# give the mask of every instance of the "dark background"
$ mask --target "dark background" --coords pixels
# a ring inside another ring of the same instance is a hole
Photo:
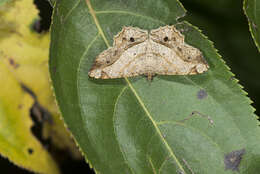
[[[260,82],[259,78],[260,72],[260,55],[254,43],[249,31],[247,20],[242,8],[242,0],[218,0],[214,1],[204,0],[181,0],[187,11],[187,16],[180,20],[186,20],[200,28],[205,35],[208,36],[209,40],[213,41],[220,54],[234,73],[236,78],[240,80],[240,83],[248,93],[249,97],[254,101],[253,105],[256,109],[256,114],[259,115],[260,109]],[[74,160],[70,158],[68,154],[62,153],[64,156],[60,163],[63,174],[67,174],[75,172],[78,173],[94,173],[84,161],[85,160]],[[51,8],[47,1],[43,0],[34,0],[40,12],[41,20],[35,23],[34,28],[36,32],[45,32],[49,30],[51,19]],[[4,158],[0,157],[0,161],[1,171],[4,171],[8,173],[23,174],[28,174],[32,173],[17,167]]]

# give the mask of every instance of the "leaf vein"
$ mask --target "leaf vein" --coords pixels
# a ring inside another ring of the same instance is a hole
[[[114,126],[115,124],[115,114],[116,108],[118,104],[119,98],[123,95],[124,91],[129,87],[125,86],[124,89],[123,87],[116,99],[116,101],[114,107],[112,119],[113,121]],[[132,174],[133,174],[135,173],[128,163],[127,164],[127,159],[124,151],[123,150],[120,145],[118,145],[121,153],[122,153],[122,154],[124,161],[129,168]],[[117,141],[119,142],[119,140],[118,140],[115,128],[115,125],[114,127],[114,133]]]
[[[161,164],[158,171],[159,171],[159,174],[161,173],[161,170],[165,164],[170,158],[170,156],[167,156]]]
[[[153,174],[157,174],[156,170],[152,161],[151,157],[149,155],[148,159],[153,171]]]
[[[74,5],[67,14],[64,18],[64,23],[66,20],[69,16],[76,8],[79,4],[81,0],[77,0],[79,1],[74,4]]]
[[[186,76],[183,77],[189,82],[195,86],[197,86],[198,88],[205,89],[203,88],[188,77]],[[244,141],[247,141],[245,139],[242,135],[241,130],[240,130],[238,125],[237,124],[237,123],[233,117],[231,116],[230,117],[230,119],[232,119],[234,124],[237,126],[239,133],[240,131],[241,137],[243,137]],[[218,104],[219,102],[213,97],[212,96],[208,91],[208,95],[212,97],[212,99],[216,101]],[[229,110],[227,110],[224,106],[224,110],[228,113],[230,113]],[[233,115],[231,114],[229,115]]]
[[[126,77],[125,79],[128,84],[128,85],[136,97],[140,105],[141,105],[145,112],[148,117],[151,121],[156,130],[156,131],[160,137],[160,138],[163,142],[170,154],[170,155],[174,160],[177,164],[178,167],[185,173],[185,172],[181,164],[175,155],[173,151],[167,142],[164,138],[161,132],[156,123],[153,119],[150,113],[141,99],[134,88],[130,82]]]
[[[93,9],[91,4],[90,1],[91,0],[86,0],[86,3],[89,9],[89,11],[96,25],[96,26],[100,33],[104,41],[108,48],[109,46],[110,48],[110,45],[106,37],[105,36],[103,31],[96,16],[94,9]]]
[[[194,127],[190,126],[187,125],[179,122],[173,121],[160,121],[162,122],[157,122],[157,125],[172,124],[174,124],[185,127],[186,128],[195,130],[199,132],[199,134],[207,139],[211,142],[224,154],[224,150],[209,136],[202,131]]]
[[[95,11],[97,15],[98,14],[107,14],[111,13],[112,15],[112,13],[119,14],[126,14],[134,16],[139,17],[145,18],[149,20],[163,24],[165,24],[165,22],[159,20],[148,16],[142,15],[140,14],[127,11],[113,10],[109,11]]]
[[[78,73],[79,75],[80,66],[81,68],[82,61],[84,57],[87,53],[88,51],[94,43],[98,37],[99,37],[100,33],[97,33],[97,34],[93,39],[88,45],[82,55],[79,60]],[[79,84],[76,85],[79,86]]]
[[[162,134],[156,124],[151,115],[147,109],[143,102],[130,82],[127,77],[123,78],[125,79],[128,85],[136,97],[139,103],[142,107],[151,121],[157,132],[160,137],[165,145],[171,156],[173,158],[177,165],[182,171],[185,174],[185,172],[181,164],[173,152],[173,151],[169,145],[163,137]],[[108,48],[109,47],[110,47],[109,43],[106,37],[105,36],[103,31],[96,16],[95,12],[91,5],[90,0],[85,0],[87,5],[89,9],[89,11],[96,25],[96,26],[105,42]]]

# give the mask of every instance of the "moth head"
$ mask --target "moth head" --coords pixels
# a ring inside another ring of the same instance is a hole
[[[148,32],[144,30],[138,29],[140,28],[130,27],[123,27],[122,31],[118,33],[119,34],[115,36],[114,41],[114,46],[125,47],[129,47],[135,45],[135,44],[143,42],[147,40],[148,38]]]
[[[158,43],[169,45],[180,44],[184,43],[184,36],[173,26],[165,26],[163,27],[158,28],[160,29],[151,30],[150,34],[150,38],[154,41]]]
[[[89,77],[96,78],[100,78],[102,73],[102,70],[100,69],[93,69],[88,72]]]

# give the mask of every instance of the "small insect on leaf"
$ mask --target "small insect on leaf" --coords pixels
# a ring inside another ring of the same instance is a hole
[[[164,75],[189,75],[202,73],[208,70],[209,66],[204,59],[200,50],[189,45],[184,42],[184,36],[173,26],[165,26],[157,29],[151,30],[149,34],[148,31],[133,27],[123,27],[122,31],[115,35],[113,47],[111,47],[99,54],[96,59],[94,64],[89,72],[90,77],[105,79],[128,77],[138,76],[139,75],[146,75],[148,79],[152,79],[152,76],[157,74]]]

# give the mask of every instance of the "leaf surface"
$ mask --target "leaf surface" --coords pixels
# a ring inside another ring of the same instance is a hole
[[[65,121],[75,137],[89,163],[94,167],[97,173],[115,174],[120,173],[184,173],[217,174],[221,173],[230,174],[236,169],[243,173],[260,171],[257,162],[260,162],[259,149],[259,128],[249,100],[217,53],[212,44],[199,30],[186,22],[178,23],[177,19],[185,15],[185,11],[180,3],[175,0],[128,1],[102,0],[91,1],[87,0],[71,1],[62,0],[56,3],[54,12],[51,37],[50,70],[56,96]],[[168,24],[174,24],[185,36],[185,41],[201,50],[210,67],[209,71],[201,75],[187,76],[156,76],[152,82],[148,82],[145,77],[130,78],[109,80],[97,80],[88,78],[88,72],[96,56],[112,44],[114,36],[125,26],[135,26],[149,30]],[[227,163],[231,154],[241,154],[242,161],[238,160],[237,166]],[[196,113],[190,118],[191,113]]]
[[[260,15],[260,2],[257,0],[244,0],[244,6],[243,4],[244,11],[248,19],[250,31],[257,47],[260,52],[260,49]]]

